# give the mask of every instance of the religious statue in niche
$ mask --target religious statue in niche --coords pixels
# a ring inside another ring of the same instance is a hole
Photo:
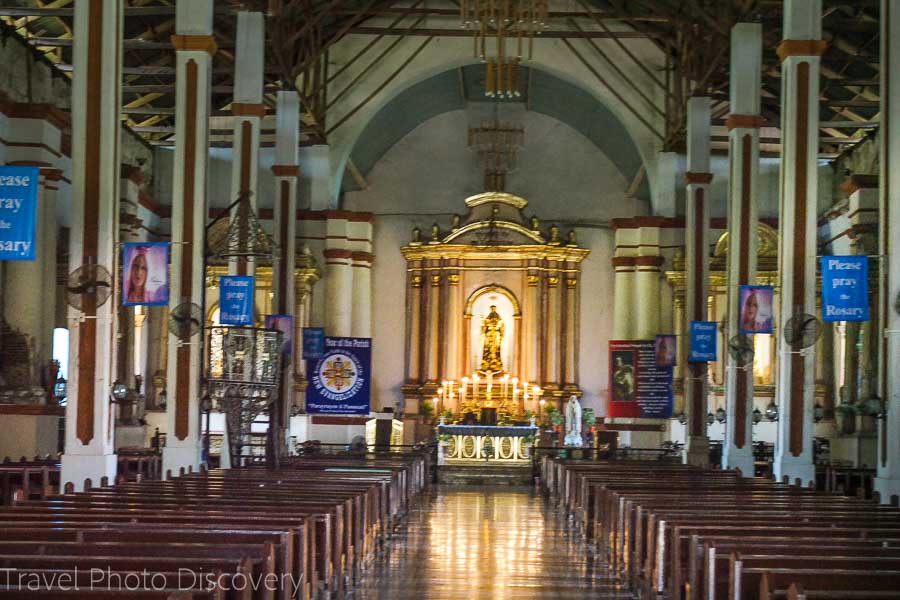
[[[489,314],[482,321],[482,358],[479,370],[486,372],[503,372],[503,367],[501,356],[501,346],[504,335],[504,324],[502,319],[497,311],[496,305],[491,305]]]

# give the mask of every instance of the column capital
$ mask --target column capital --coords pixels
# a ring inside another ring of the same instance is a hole
[[[725,124],[726,128],[730,131],[734,129],[758,129],[766,124],[766,119],[759,115],[729,114],[726,119]]]
[[[351,253],[351,259],[355,262],[361,262],[370,263],[374,262],[375,255],[369,252],[355,251]]]
[[[641,256],[633,257],[634,261],[633,265],[640,266],[647,266],[654,267],[658,268],[662,266],[665,260],[663,256],[658,256],[654,255],[652,256]]]
[[[233,102],[231,105],[231,111],[234,116],[254,117],[265,118],[267,108],[264,103],[247,103]]]
[[[171,41],[176,51],[205,52],[213,57],[218,51],[218,47],[213,35],[188,35],[176,34],[171,36]]]
[[[636,257],[632,256],[622,256],[618,257],[612,257],[612,265],[615,267],[632,267],[636,265]]]
[[[877,189],[879,186],[879,176],[877,175],[853,174],[855,175],[850,175],[840,187],[842,192],[849,196],[863,189]]]
[[[686,185],[706,185],[710,184],[713,178],[712,173],[706,172],[686,172],[684,177]]]
[[[813,40],[805,40],[785,39],[779,45],[776,51],[779,58],[782,62],[788,58],[793,56],[820,57],[825,51],[828,45],[826,41],[821,39]]]
[[[271,168],[273,174],[277,177],[299,177],[300,173],[300,169],[299,165],[283,164],[285,165],[275,164]]]
[[[323,253],[324,257],[328,260],[337,259],[352,259],[353,254],[350,250],[340,249],[326,249]]]

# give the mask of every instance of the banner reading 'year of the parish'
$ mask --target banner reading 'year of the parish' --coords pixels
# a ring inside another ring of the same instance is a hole
[[[370,338],[325,337],[325,353],[319,359],[307,361],[307,374],[308,382],[306,406],[308,414],[320,414],[368,415],[370,411],[371,367],[371,356],[372,344]]]
[[[609,356],[610,388],[608,416],[616,417],[668,418],[672,416],[673,404],[673,368],[669,366],[660,366],[657,362],[655,340],[642,340],[632,341],[614,340],[609,342]]]

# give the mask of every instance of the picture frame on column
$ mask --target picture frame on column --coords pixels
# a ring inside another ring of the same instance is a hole
[[[741,285],[739,289],[739,307],[738,334],[772,334],[774,330],[773,325],[774,303],[774,288],[770,286],[748,285]]]

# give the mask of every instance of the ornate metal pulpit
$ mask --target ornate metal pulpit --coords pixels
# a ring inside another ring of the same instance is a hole
[[[225,413],[228,438],[227,450],[233,466],[240,466],[244,461],[243,450],[251,444],[251,430],[253,422],[262,414],[269,414],[272,405],[277,398],[280,381],[282,334],[279,330],[234,326],[217,326],[210,329],[207,344],[208,353],[207,362],[208,367],[207,378],[208,392],[215,408]]]

